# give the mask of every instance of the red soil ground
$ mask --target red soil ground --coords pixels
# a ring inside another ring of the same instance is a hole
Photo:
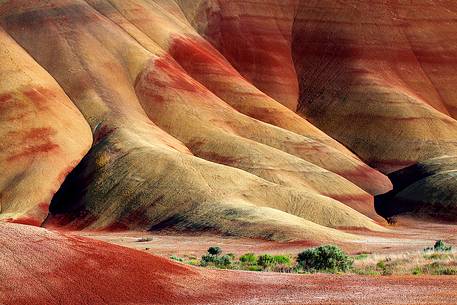
[[[0,252],[0,304],[7,304],[426,304],[453,304],[457,298],[457,277],[439,276],[378,277],[323,275],[292,275],[288,274],[211,270],[196,268],[173,262],[161,257],[68,233],[56,232],[24,225],[5,223],[1,225],[0,246],[5,250]],[[198,239],[181,238],[181,243],[177,243],[178,248],[185,242],[195,245]],[[233,241],[242,249],[246,241]],[[264,242],[259,244],[265,249],[269,243]]]

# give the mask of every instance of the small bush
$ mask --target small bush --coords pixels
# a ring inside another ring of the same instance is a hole
[[[211,263],[215,263],[217,259],[217,257],[213,255],[209,254],[205,254],[207,255],[203,255],[201,259],[201,266],[207,266]]]
[[[232,258],[228,255],[224,255],[217,260],[216,265],[216,266],[221,267],[227,267],[231,265],[232,263]]]
[[[179,257],[177,257],[173,255],[169,257],[171,258],[170,259],[181,262],[183,262],[183,259]]]
[[[288,256],[280,255],[276,255],[273,257],[273,261],[275,264],[290,265],[291,262],[289,257]]]
[[[265,269],[267,268],[273,270],[277,268],[275,267],[279,265],[283,265],[289,267],[290,267],[290,258],[286,256],[282,255],[275,255],[275,256],[268,254],[263,254],[257,257],[257,264]]]
[[[309,272],[315,272],[319,271],[328,272],[343,272],[347,271],[352,267],[353,261],[350,257],[343,252],[339,247],[332,245],[326,245],[315,248],[308,249],[298,254],[297,263],[302,267],[304,271]]]
[[[274,256],[267,254],[263,254],[258,257],[257,262],[258,265],[263,267],[265,268],[272,265],[274,262]]]
[[[255,254],[253,253],[246,253],[239,257],[240,262],[245,263],[243,264],[254,265],[257,263],[257,258]]]
[[[206,251],[211,255],[217,256],[222,253],[222,251],[220,247],[214,246],[215,247],[211,247]]]
[[[355,260],[363,260],[368,258],[368,253],[362,253],[358,254],[355,256],[354,257]]]
[[[411,273],[414,275],[422,275],[423,273],[422,268],[421,268],[417,266],[416,267],[412,269]]]
[[[213,249],[212,248],[208,249],[208,254],[202,256],[201,260],[200,265],[205,267],[211,264],[219,268],[226,268],[232,264],[232,258],[233,256],[228,254],[221,257],[217,256],[222,252],[219,247],[215,247],[219,249],[217,251]],[[218,253],[216,254],[210,254],[212,253]]]
[[[189,265],[197,266],[201,264],[200,263],[198,260],[194,259],[190,260],[187,262]]]
[[[376,264],[376,267],[381,270],[381,274],[384,275],[392,275],[393,273],[393,269],[391,265],[387,264],[386,263],[386,262],[390,262],[392,260],[389,258],[384,259],[386,260],[380,261]]]
[[[452,250],[452,246],[446,244],[441,240],[437,240],[434,245],[433,247],[428,247],[423,250],[426,252],[434,251],[439,252],[448,252]]]
[[[440,252],[447,252],[452,250],[452,246],[448,245],[447,245],[441,240],[437,240],[434,246],[434,250]]]
[[[438,262],[433,262],[433,263],[425,265],[423,268],[424,273],[425,273],[433,275],[457,275],[457,269],[453,266],[446,265],[442,263]]]

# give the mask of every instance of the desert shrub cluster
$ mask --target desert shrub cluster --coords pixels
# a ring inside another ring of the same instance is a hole
[[[324,245],[317,247],[305,249],[296,255],[281,255],[245,253],[237,257],[231,253],[225,254],[220,247],[210,247],[204,255],[199,259],[193,256],[187,256],[183,258],[171,256],[174,260],[192,265],[210,268],[276,272],[291,273],[353,273],[363,275],[381,275],[385,276],[397,274],[403,274],[421,275],[425,274],[438,275],[457,275],[457,256],[450,246],[438,239],[433,247],[427,247],[423,251],[385,255],[380,254],[362,253],[351,256],[335,245]]]
[[[331,273],[346,272],[352,267],[353,263],[353,258],[350,257],[345,253],[338,247],[333,245],[326,245],[318,247],[304,250],[304,251],[298,254],[297,261],[300,266],[304,271],[309,272],[329,272]]]
[[[326,245],[320,247],[307,249],[300,253],[295,258],[289,255],[280,255],[264,254],[246,253],[238,257],[231,253],[223,254],[222,248],[216,247],[210,247],[200,260],[193,258],[187,261],[182,258],[171,256],[170,258],[174,260],[204,267],[224,269],[232,269],[254,271],[265,271],[289,273],[303,273],[326,272],[334,273],[339,272],[345,272],[351,267],[353,259],[344,253],[340,248],[330,245]]]

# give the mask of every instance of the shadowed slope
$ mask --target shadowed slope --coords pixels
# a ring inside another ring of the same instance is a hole
[[[389,193],[376,197],[377,209],[383,216],[390,217],[397,215],[408,214],[417,217],[434,218],[443,220],[452,221],[457,218],[457,210],[456,206],[457,198],[457,172],[456,168],[457,161],[457,157],[453,156],[445,156],[427,160],[395,172],[389,175],[396,188]]]
[[[53,79],[12,39],[0,27],[0,136],[1,140],[0,149],[0,206],[1,218],[6,218],[14,221],[39,225],[46,216],[49,204],[53,195],[58,189],[66,176],[77,164],[90,147],[92,139],[89,127],[80,113]]]

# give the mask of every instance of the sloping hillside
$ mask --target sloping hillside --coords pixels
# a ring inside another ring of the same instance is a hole
[[[374,6],[366,1],[270,1],[92,0],[0,1],[0,133],[4,139],[0,147],[0,168],[4,169],[0,178],[0,218],[8,221],[74,229],[122,229],[212,231],[224,234],[280,240],[312,239],[317,241],[348,240],[356,237],[337,230],[344,226],[383,232],[384,219],[375,212],[373,196],[384,194],[392,189],[388,174],[412,164],[449,155],[443,170],[399,191],[396,180],[389,201],[378,201],[377,211],[386,216],[406,212],[421,216],[454,219],[453,202],[448,195],[455,190],[452,172],[456,150],[457,123],[454,119],[456,68],[457,5],[452,2],[430,1],[425,11],[420,1],[395,2],[381,1]],[[411,200],[432,208],[408,209]],[[426,194],[417,196],[417,189],[426,190]],[[428,12],[419,19],[417,12]]]

